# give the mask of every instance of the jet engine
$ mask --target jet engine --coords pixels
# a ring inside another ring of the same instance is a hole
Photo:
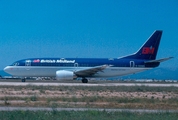
[[[74,80],[72,79],[76,78],[75,74],[71,71],[62,70],[58,70],[57,72],[56,70],[56,79],[59,80]]]

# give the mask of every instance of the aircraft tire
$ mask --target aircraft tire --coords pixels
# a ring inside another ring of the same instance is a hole
[[[25,82],[27,80],[23,79],[22,78],[22,82]]]
[[[88,83],[88,79],[84,78],[83,80],[82,78],[82,83]]]

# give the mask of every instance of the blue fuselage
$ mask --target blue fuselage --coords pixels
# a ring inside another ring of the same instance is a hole
[[[111,59],[105,58],[57,58],[32,58],[28,59],[25,59],[14,62],[12,65],[8,66],[4,69],[6,72],[14,76],[33,77],[55,77],[56,75],[56,71],[61,70],[75,71],[94,67],[103,65],[107,65],[111,66],[105,69],[106,70],[101,71],[96,74],[92,76],[84,76],[87,77],[108,77],[119,76],[136,73],[139,72],[150,69],[151,68],[156,67],[160,64],[159,63],[145,64],[145,60],[131,59],[126,59],[120,58],[122,59],[114,58],[109,58]]]

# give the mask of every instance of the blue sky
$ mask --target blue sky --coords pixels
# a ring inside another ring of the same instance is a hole
[[[55,0],[51,1],[43,0],[32,0],[28,1],[22,0],[15,1],[5,0],[0,0],[0,51],[1,55],[0,60],[0,69],[2,69],[6,66],[17,60],[26,58],[39,57],[73,57],[84,58],[88,57],[105,58],[112,58],[121,56],[135,52],[156,29],[163,30],[163,34],[157,58],[160,58],[172,56],[175,58],[162,64],[161,66],[173,68],[178,66],[178,0],[151,0],[147,1],[143,0],[89,0]]]

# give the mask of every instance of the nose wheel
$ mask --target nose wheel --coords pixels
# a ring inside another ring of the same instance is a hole
[[[23,77],[22,82],[25,82],[27,80],[24,78]]]
[[[88,83],[88,79],[84,78],[82,79],[82,83]]]

